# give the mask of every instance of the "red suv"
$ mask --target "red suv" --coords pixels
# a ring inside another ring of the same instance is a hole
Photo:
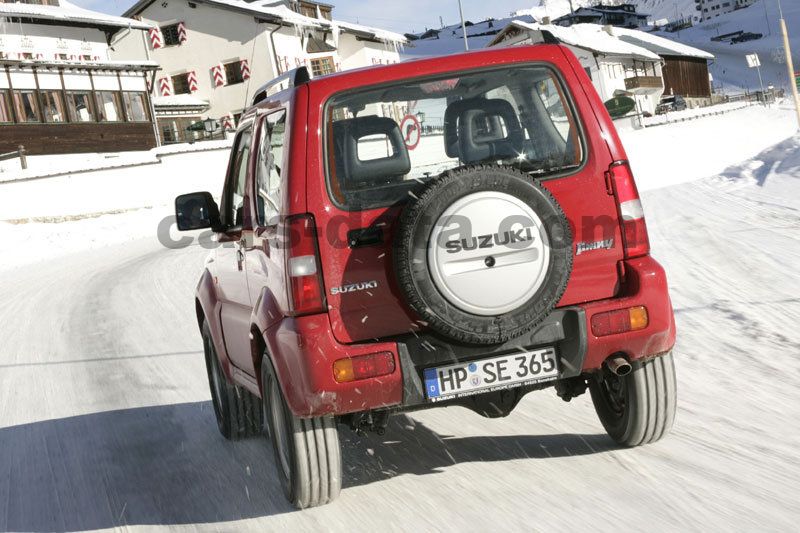
[[[588,390],[608,435],[625,447],[659,440],[672,426],[677,395],[672,355],[676,329],[664,269],[652,258],[639,194],[614,126],[578,59],[562,46],[541,45],[489,50],[352,71],[311,79],[303,68],[286,74],[260,89],[238,128],[219,208],[208,192],[180,196],[175,203],[180,230],[213,229],[219,245],[209,258],[196,292],[196,315],[203,339],[213,405],[221,433],[231,440],[267,432],[274,447],[277,470],[289,500],[300,509],[330,502],[341,489],[342,469],[337,424],[383,432],[391,413],[452,405],[464,406],[488,418],[507,416],[526,393],[551,387],[566,401]]]

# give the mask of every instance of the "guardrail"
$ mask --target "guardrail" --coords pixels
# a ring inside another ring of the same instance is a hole
[[[1,154],[0,155],[0,161],[10,160],[19,157],[22,170],[27,170],[27,152],[23,145],[19,145],[18,150]]]
[[[647,128],[690,121],[708,117],[721,115],[740,110],[753,106],[754,102],[747,100],[742,100],[701,108],[696,108],[694,113],[677,112],[667,113],[650,117],[642,118],[642,125]],[[728,104],[736,104],[740,105],[725,105]]]

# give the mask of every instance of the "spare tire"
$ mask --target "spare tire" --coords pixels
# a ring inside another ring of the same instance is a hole
[[[471,166],[447,172],[432,183],[406,206],[399,220],[395,242],[394,265],[399,285],[411,309],[419,315],[422,324],[454,340],[475,344],[497,344],[524,334],[547,317],[564,293],[572,269],[572,240],[570,228],[563,211],[551,194],[529,175],[510,168],[497,166]]]

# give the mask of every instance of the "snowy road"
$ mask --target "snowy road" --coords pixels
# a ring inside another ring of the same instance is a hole
[[[680,329],[676,357],[680,397],[674,432],[659,444],[632,450],[615,449],[597,421],[587,394],[566,405],[551,391],[530,394],[510,417],[493,422],[456,407],[396,417],[385,437],[356,438],[344,428],[345,490],[335,504],[298,513],[287,505],[273,476],[272,453],[260,439],[239,443],[224,442],[213,419],[191,296],[205,252],[197,246],[178,251],[166,250],[153,239],[142,239],[5,272],[0,281],[2,338],[0,346],[0,530],[47,531],[134,527],[149,531],[156,525],[213,530],[526,530],[738,530],[795,530],[800,516],[800,327],[800,140],[793,139],[718,177],[650,191],[644,197],[654,253],[667,267]]]

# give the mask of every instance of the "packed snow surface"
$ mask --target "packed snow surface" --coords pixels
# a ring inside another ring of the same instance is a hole
[[[213,415],[192,297],[207,250],[197,244],[177,250],[163,248],[155,238],[156,218],[139,211],[59,224],[0,224],[2,346],[0,362],[0,531],[50,531],[122,528],[216,531],[539,530],[665,531],[791,531],[800,519],[800,431],[796,422],[800,416],[800,312],[800,143],[792,111],[752,109],[624,134],[624,140],[642,190],[654,255],[667,269],[679,332],[675,350],[679,395],[677,419],[672,433],[659,443],[635,449],[617,449],[603,431],[586,394],[566,405],[549,390],[528,395],[509,418],[490,421],[458,407],[395,416],[385,436],[358,437],[342,427],[345,487],[339,500],[325,507],[297,513],[285,501],[274,474],[273,454],[262,438],[230,444],[219,435]],[[26,236],[50,255],[11,265],[27,244],[14,236]],[[152,205],[168,204],[169,175],[160,184],[147,180]],[[72,195],[63,194],[64,211],[94,183],[76,178]],[[220,163],[185,189],[202,189],[221,176]],[[36,214],[40,191],[14,197]],[[87,240],[100,238],[114,225],[118,234],[86,252]],[[108,176],[103,191],[111,191],[132,176]]]

